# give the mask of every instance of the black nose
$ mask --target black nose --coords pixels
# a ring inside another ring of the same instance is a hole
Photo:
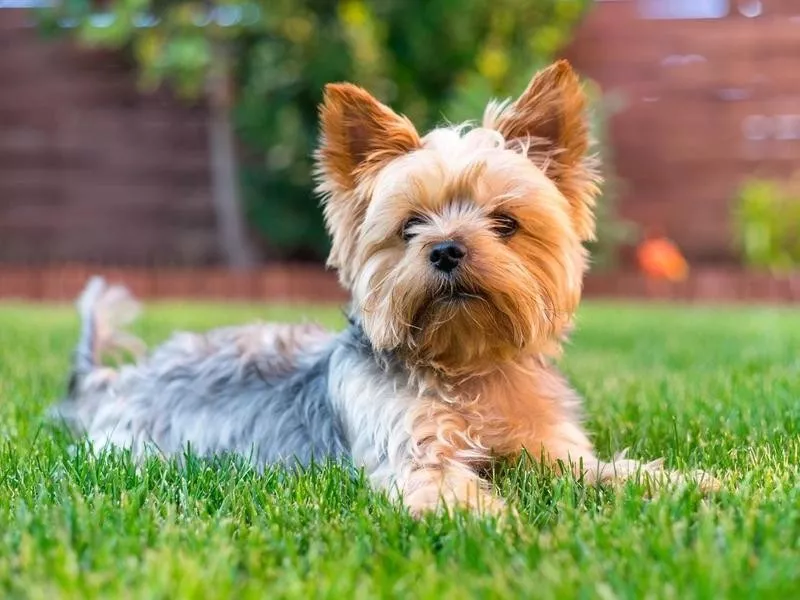
[[[453,241],[446,241],[437,244],[433,247],[430,253],[430,260],[435,268],[446,273],[453,271],[458,265],[460,261],[466,254],[466,248],[460,243]]]

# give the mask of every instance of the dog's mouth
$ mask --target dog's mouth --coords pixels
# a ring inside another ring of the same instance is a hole
[[[433,301],[439,301],[468,300],[486,300],[482,291],[457,288],[456,289],[448,290],[436,296],[434,296]]]
[[[437,310],[444,307],[452,307],[465,306],[473,302],[487,302],[488,299],[485,293],[477,289],[458,286],[454,286],[440,291],[431,295],[419,308],[416,313],[413,322],[415,325],[419,326],[431,315]]]
[[[451,285],[443,289],[439,290],[431,295],[427,304],[431,305],[455,303],[460,303],[472,301],[485,301],[488,299],[485,293],[478,288],[461,285]]]

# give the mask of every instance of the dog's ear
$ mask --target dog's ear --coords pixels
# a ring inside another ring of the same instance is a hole
[[[590,137],[586,111],[587,100],[577,75],[566,60],[560,60],[534,76],[528,87],[516,101],[507,105],[490,104],[484,116],[484,126],[499,131],[504,137],[509,147],[524,148],[528,155],[556,184],[570,204],[573,221],[581,240],[594,239],[595,228],[593,210],[600,180],[595,159],[589,156]]]
[[[321,138],[316,157],[317,190],[323,195],[325,222],[332,239],[332,245],[328,260],[329,265],[339,270],[341,280],[348,286],[350,278],[348,262],[352,260],[356,233],[365,213],[369,199],[356,189],[367,175],[374,174],[389,161],[421,147],[421,137],[408,119],[396,113],[358,86],[346,83],[326,85],[324,99],[320,108]]]
[[[418,148],[422,144],[417,131],[408,119],[397,114],[360,87],[347,83],[326,85],[323,102],[320,109],[321,131],[321,141],[317,156],[317,167],[320,176],[334,182],[343,189],[351,189],[363,174],[379,167],[388,160]]]

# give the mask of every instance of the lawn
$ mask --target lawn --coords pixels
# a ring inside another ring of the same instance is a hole
[[[184,471],[154,460],[137,471],[123,454],[92,457],[68,453],[68,439],[42,425],[42,412],[62,391],[78,323],[70,308],[0,306],[0,598],[371,598],[375,596],[421,598],[709,598],[728,597],[789,598],[800,594],[800,311],[770,309],[727,309],[591,305],[584,308],[562,366],[587,399],[587,422],[603,457],[629,445],[633,456],[649,459],[665,456],[669,467],[705,467],[724,481],[722,492],[704,499],[694,488],[667,492],[650,499],[633,483],[617,491],[556,478],[522,464],[498,474],[495,485],[519,507],[520,521],[503,530],[492,522],[462,515],[412,519],[346,471],[333,465],[297,476],[277,471],[259,475],[232,462],[213,464],[190,461]],[[150,343],[163,339],[174,327],[200,329],[257,318],[297,320],[306,315],[336,327],[343,322],[339,309],[318,309],[173,305],[150,307],[137,329]]]

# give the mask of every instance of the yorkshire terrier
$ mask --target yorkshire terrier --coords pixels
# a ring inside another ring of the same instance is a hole
[[[591,155],[585,96],[571,65],[562,60],[537,74],[516,102],[489,103],[480,127],[441,127],[421,136],[410,122],[352,83],[327,85],[321,109],[321,140],[316,156],[316,174],[332,245],[328,261],[352,296],[348,328],[336,334],[315,326],[262,324],[214,330],[205,334],[180,333],[139,361],[116,368],[102,366],[103,355],[117,347],[142,348],[121,330],[137,305],[124,289],[93,278],[77,303],[83,324],[67,398],[56,409],[57,414],[96,445],[129,448],[137,458],[152,452],[179,458],[188,447],[200,456],[237,453],[259,468],[269,464],[306,464],[315,459],[351,459],[377,487],[395,495],[415,514],[443,507],[498,513],[504,505],[483,475],[494,460],[527,454],[559,471],[571,471],[589,483],[621,481],[642,474],[654,481],[686,481],[684,476],[665,470],[661,460],[643,463],[619,455],[609,463],[598,458],[580,422],[578,396],[553,365],[577,309],[588,258],[583,243],[594,237],[593,206],[600,186],[596,160]],[[716,481],[700,472],[692,473],[702,488],[716,487]]]

